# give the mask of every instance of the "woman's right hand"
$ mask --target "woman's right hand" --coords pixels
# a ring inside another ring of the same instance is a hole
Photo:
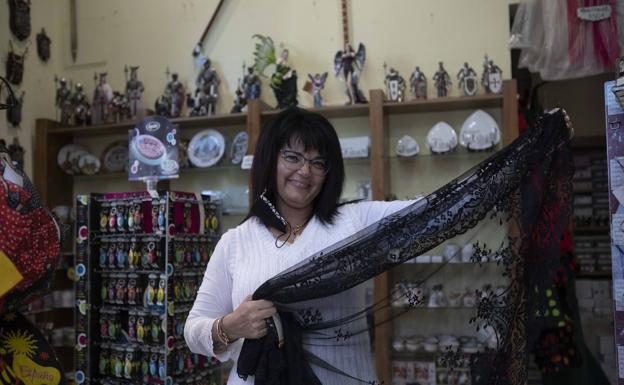
[[[267,325],[265,319],[270,317],[277,312],[272,302],[264,300],[251,300],[252,296],[247,296],[243,302],[231,313],[223,317],[221,326],[231,341],[240,338],[246,338],[255,339],[263,337],[267,334]]]

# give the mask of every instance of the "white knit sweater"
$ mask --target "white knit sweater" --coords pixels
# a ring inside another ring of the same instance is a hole
[[[209,262],[195,302],[186,322],[184,333],[187,344],[192,352],[215,357],[223,362],[229,360],[237,361],[242,345],[242,339],[231,344],[223,354],[213,353],[212,327],[215,320],[233,311],[246,297],[254,292],[265,281],[316,252],[343,239],[359,230],[408,205],[411,201],[363,202],[341,206],[333,226],[324,226],[314,216],[295,242],[276,249],[274,238],[268,229],[255,218],[246,221],[237,227],[226,232],[218,243]],[[366,381],[376,380],[367,332],[344,341],[328,340],[311,340],[304,334],[304,348],[345,372]],[[365,305],[365,288],[361,285],[332,297],[298,303],[294,307],[302,313],[319,314],[324,321],[335,319],[362,310]],[[324,385],[362,384],[313,365],[312,369]],[[227,384],[254,384],[252,375],[245,381],[239,378],[234,364]],[[343,327],[343,332],[360,330],[366,327],[366,321],[362,319]],[[325,332],[333,334],[333,329]]]

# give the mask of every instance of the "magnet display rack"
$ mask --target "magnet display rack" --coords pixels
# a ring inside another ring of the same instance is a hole
[[[502,94],[482,94],[474,96],[437,98],[425,100],[410,100],[399,103],[386,101],[382,90],[377,89],[369,91],[369,104],[330,106],[308,109],[332,120],[340,137],[346,136],[340,119],[351,118],[362,118],[368,121],[361,126],[359,135],[368,135],[370,139],[370,155],[366,161],[346,159],[345,164],[349,167],[365,169],[370,182],[373,200],[384,200],[391,192],[405,198],[402,191],[391,188],[391,181],[400,179],[392,176],[394,166],[403,161],[394,156],[389,139],[397,133],[388,120],[401,118],[409,125],[426,123],[433,113],[441,120],[446,119],[447,113],[462,112],[471,112],[477,109],[491,109],[500,111],[499,125],[502,130],[502,143],[507,144],[518,136],[517,99],[516,80],[504,80]],[[47,119],[37,119],[36,124],[34,181],[45,203],[51,207],[58,205],[73,205],[72,188],[59,188],[59,186],[71,186],[87,177],[89,182],[98,183],[98,178],[124,177],[123,175],[113,176],[74,176],[65,174],[57,165],[57,155],[62,146],[87,137],[104,138],[127,133],[134,126],[135,122],[79,127],[66,127],[57,122]],[[253,154],[262,125],[278,113],[258,100],[250,100],[246,113],[220,114],[214,116],[171,119],[172,123],[177,124],[183,132],[201,128],[215,128],[224,133],[237,133],[244,124],[249,136],[248,154]],[[391,368],[392,360],[391,343],[393,332],[393,323],[385,323],[375,329],[375,355],[377,371],[380,380],[391,384]],[[404,161],[417,167],[410,179],[417,181],[431,173],[435,173],[440,164],[461,166],[474,159],[464,153],[457,153],[446,156],[419,155]],[[382,274],[375,279],[374,301],[385,301],[391,289],[391,275]],[[199,169],[181,169],[179,179],[196,178],[205,170]],[[390,313],[377,313],[378,321],[387,319]],[[164,181],[158,186],[167,190],[172,182]]]
[[[212,384],[214,380],[213,372],[216,362],[188,350],[183,337],[184,323],[203,277],[204,270],[220,234],[221,210],[219,204],[208,199],[197,200],[195,194],[160,190],[155,198],[147,192],[118,193],[79,195],[76,200],[76,247],[75,266],[77,278],[75,287],[76,299],[75,325],[76,329],[75,379],[77,384],[134,384],[139,383],[168,385],[179,384]]]

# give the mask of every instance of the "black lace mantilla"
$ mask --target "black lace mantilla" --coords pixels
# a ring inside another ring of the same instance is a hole
[[[553,320],[542,316],[548,305],[540,290],[553,279],[559,264],[559,241],[567,225],[571,211],[571,180],[573,168],[569,143],[570,129],[566,113],[560,110],[542,116],[534,126],[509,145],[433,193],[392,215],[321,251],[264,283],[253,295],[254,299],[266,299],[283,305],[330,296],[351,288],[371,278],[430,250],[455,236],[465,233],[485,221],[495,219],[508,227],[508,240],[493,251],[487,243],[476,240],[474,262],[479,263],[486,254],[500,265],[511,284],[504,293],[480,292],[476,316],[471,321],[478,327],[491,327],[497,334],[498,348],[479,356],[479,384],[522,384],[526,382],[527,354],[540,330],[552,325]],[[300,368],[301,372],[310,373],[305,352],[297,355],[301,348],[290,346],[280,352],[268,336],[261,340],[246,340],[238,362],[238,373],[243,377],[256,374],[256,384],[319,383],[317,378],[293,378],[287,368]],[[346,325],[370,312],[379,311],[397,297],[395,292],[386,301],[339,320],[324,320],[312,310],[302,314],[303,324],[295,325],[299,333],[321,329],[335,328],[324,338],[346,338],[363,331],[347,330]],[[408,290],[403,294],[416,307],[421,299]],[[286,344],[301,344],[300,338],[290,342],[287,335]],[[283,365],[275,364],[274,359],[285,360]],[[262,356],[271,355],[271,361]],[[449,363],[455,359],[449,355]]]

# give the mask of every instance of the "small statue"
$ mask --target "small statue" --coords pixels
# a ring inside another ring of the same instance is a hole
[[[470,67],[466,61],[463,66],[460,70],[457,75],[458,81],[458,87],[462,92],[464,96],[474,96],[477,91],[477,75],[473,68]]]
[[[55,76],[54,80],[57,85],[56,95],[55,100],[55,105],[60,113],[60,121],[62,125],[69,125],[71,117],[72,106],[71,99],[71,85],[68,85],[68,82],[66,78],[59,78]]]
[[[71,102],[74,125],[78,126],[91,124],[91,107],[88,101],[82,85],[81,83],[76,83],[74,92],[71,97]]]
[[[401,76],[397,70],[391,67],[389,71],[387,70],[387,66],[384,62],[384,70],[386,74],[384,82],[385,83],[389,100],[393,102],[402,102],[405,97],[405,89],[406,87],[404,78]]]
[[[275,64],[275,70],[270,78],[270,86],[274,93],[278,103],[277,108],[285,108],[298,105],[297,94],[297,75],[295,70],[291,68],[288,61],[289,57],[289,49],[283,49],[278,57],[276,57],[274,44],[271,38],[256,34],[253,37],[261,40],[256,45],[256,49],[254,53],[256,70],[262,75],[265,69],[270,65]]]
[[[246,107],[246,103],[247,101],[245,97],[245,93],[241,86],[240,80],[239,78],[239,83],[237,88],[236,88],[235,92],[236,98],[235,96],[234,104],[230,112],[231,113],[239,113],[243,112],[244,108]]]
[[[50,57],[50,53],[51,39],[47,35],[44,28],[42,28],[41,32],[36,35],[37,51],[39,57],[43,62],[47,62]]]
[[[93,124],[102,124],[106,122],[108,118],[108,107],[113,98],[113,92],[111,86],[108,84],[106,79],[107,73],[99,73],[99,82],[98,79],[98,74],[94,74],[94,80],[96,83],[92,103],[92,111],[91,115]]]
[[[144,341],[145,331],[144,322],[144,318],[143,316],[139,316],[137,320],[136,333],[137,331],[137,341],[141,343],[145,342]]]
[[[446,70],[445,70],[443,66],[443,62],[439,62],[439,67],[438,71],[434,74],[433,79],[434,83],[436,87],[438,97],[446,97],[449,89],[452,83],[451,82],[450,77]]]
[[[410,85],[412,93],[415,99],[427,99],[427,81],[426,77],[422,71],[421,71],[419,66],[416,66],[410,77]]]
[[[124,66],[124,71],[126,79],[126,87],[125,94],[128,101],[129,112],[129,116],[132,120],[143,115],[143,110],[142,95],[144,91],[144,86],[142,82],[138,80],[138,75],[137,73],[139,66],[130,66],[130,77],[128,80],[128,66]]]
[[[492,60],[489,60],[487,55],[485,55],[484,65],[483,63],[484,70],[482,76],[481,83],[487,93],[500,93],[502,90],[502,70],[498,66],[494,64]]]
[[[108,108],[108,115],[112,119],[114,123],[118,123],[130,117],[130,112],[129,103],[127,97],[122,93],[114,90],[112,99],[109,103]],[[122,226],[119,223],[118,226]],[[118,217],[119,222],[120,217]],[[122,220],[123,225],[123,217]]]
[[[244,92],[244,96],[246,100],[254,99],[258,99],[261,94],[261,81],[253,66],[249,66],[251,67],[247,67],[247,74],[243,77]],[[245,67],[245,64],[242,65]]]
[[[321,92],[324,88],[324,86],[328,75],[327,71],[322,74],[317,73],[313,76],[310,74],[307,75],[312,85],[312,90],[314,101],[314,107],[321,107],[323,104],[323,100]]]
[[[347,87],[346,92],[348,99],[346,105],[358,103],[368,103],[364,95],[358,86],[359,79],[359,75],[363,68],[365,62],[366,56],[365,46],[360,42],[358,49],[356,53],[349,43],[345,43],[344,50],[337,52],[334,57],[334,65],[335,75],[339,76],[341,72]]]
[[[24,102],[25,91],[22,92],[19,98],[11,93],[7,96],[6,105],[8,105],[6,116],[7,120],[11,126],[15,127],[19,127],[22,119],[22,109]]]
[[[214,115],[216,112],[216,106],[218,99],[218,87],[220,83],[220,79],[215,69],[211,65],[211,60],[207,57],[204,62],[201,70],[197,77],[196,84],[195,97],[194,99],[188,98],[189,105],[192,109],[190,115],[193,116],[197,116]]]
[[[6,65],[6,77],[9,82],[15,85],[21,84],[23,78],[25,58],[28,51],[28,47],[27,46],[21,55],[20,55],[15,52],[11,39],[9,42],[10,51],[7,58]]]
[[[163,95],[155,102],[155,107],[157,115],[161,115],[170,118],[176,118],[181,116],[182,108],[184,104],[185,94],[184,86],[178,79],[178,73],[171,73],[167,68],[166,75],[168,79],[171,74],[171,79],[166,86]]]

